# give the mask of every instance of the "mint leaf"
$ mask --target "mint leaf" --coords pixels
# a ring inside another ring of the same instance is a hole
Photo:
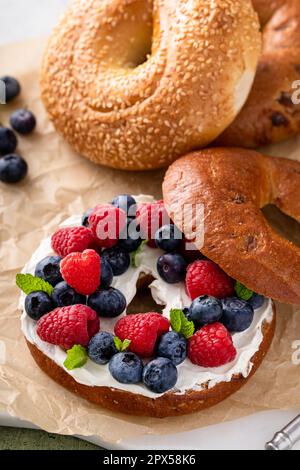
[[[116,347],[119,352],[123,352],[127,350],[131,343],[131,340],[126,339],[123,341],[119,338],[116,335],[114,338],[114,343]]]
[[[143,240],[140,245],[136,251],[131,253],[131,263],[132,267],[137,268],[138,266],[137,257],[141,252],[143,248],[148,242],[148,240]]]
[[[179,309],[171,309],[170,314],[170,323],[173,331],[180,333],[182,325],[182,319],[181,312],[184,313]]]
[[[88,357],[86,349],[80,345],[74,345],[73,348],[67,351],[67,357],[65,361],[64,360],[64,365],[67,370],[71,370],[82,367],[86,364]]]
[[[193,322],[188,320],[181,309],[172,309],[170,312],[170,321],[172,329],[183,336],[187,339],[191,337],[194,333],[195,329],[194,323]]]
[[[253,291],[249,289],[239,282],[237,281],[235,285],[235,291],[238,297],[243,300],[247,301],[251,299],[254,293]]]
[[[30,274],[17,274],[16,279],[16,283],[19,288],[27,295],[35,291],[41,291],[46,292],[50,297],[52,294],[53,290],[53,286],[47,282],[42,279],[41,279]]]
[[[122,352],[127,350],[131,343],[131,340],[126,339],[123,341]]]

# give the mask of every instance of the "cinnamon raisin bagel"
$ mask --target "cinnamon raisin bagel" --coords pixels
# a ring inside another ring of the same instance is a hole
[[[227,148],[218,148],[205,150],[193,153],[180,159],[169,168],[163,186],[164,200],[170,216],[190,240],[195,238],[194,232],[195,220],[190,221],[186,224],[181,216],[186,205],[204,204],[204,245],[195,244],[207,257],[222,267],[225,272],[250,288],[259,293],[283,302],[300,305],[300,248],[283,238],[271,228],[261,211],[265,205],[274,204],[283,212],[300,222],[300,163],[286,159],[269,157],[250,150]]]
[[[131,170],[151,169],[166,166],[179,156],[196,147],[203,147],[212,141],[233,121],[245,102],[252,85],[261,48],[258,18],[249,0],[129,0],[74,0],[50,39],[41,70],[41,88],[42,98],[49,115],[57,129],[75,150],[97,163],[120,169]]]
[[[258,13],[263,33],[263,52],[259,62],[255,81],[249,97],[244,107],[233,123],[217,140],[217,145],[252,147],[283,141],[300,133],[300,104],[293,100],[293,95],[296,91],[296,82],[300,80],[300,7],[299,0],[252,0],[255,9]]]

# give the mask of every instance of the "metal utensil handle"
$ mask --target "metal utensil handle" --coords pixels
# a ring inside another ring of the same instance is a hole
[[[271,441],[266,444],[266,450],[291,450],[296,443],[300,440],[300,415],[299,415],[280,432],[276,433],[274,437]]]

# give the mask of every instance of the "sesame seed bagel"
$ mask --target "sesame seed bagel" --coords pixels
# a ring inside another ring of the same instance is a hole
[[[254,9],[258,12],[263,32],[263,52],[259,62],[255,81],[250,95],[246,104],[231,126],[223,133],[217,141],[217,145],[228,146],[258,147],[262,145],[279,142],[294,136],[300,133],[300,115],[299,92],[295,92],[297,87],[299,91],[300,69],[300,7],[299,0],[253,0]],[[292,100],[294,92],[296,100]]]
[[[254,355],[251,360],[252,366],[250,374],[246,378],[241,375],[236,375],[228,382],[221,382],[210,388],[208,383],[202,390],[189,390],[182,394],[172,392],[168,392],[158,398],[154,399],[147,397],[143,395],[109,387],[101,387],[97,386],[93,387],[81,384],[75,381],[73,377],[48,357],[32,343],[26,340],[27,345],[33,358],[42,371],[59,384],[80,397],[111,410],[132,415],[149,416],[158,418],[162,418],[187,414],[206,409],[210,407],[214,406],[239,390],[254,374],[260,366],[270,347],[274,336],[276,323],[276,310],[273,304],[273,320],[269,323],[265,322],[262,327],[263,338],[258,351]]]
[[[300,305],[300,248],[283,238],[271,227],[261,211],[265,205],[274,204],[283,212],[300,222],[300,201],[299,197],[300,177],[300,163],[286,159],[269,157],[250,150],[227,148],[217,148],[195,152],[180,159],[171,166],[167,172],[163,186],[164,201],[170,216],[190,240],[195,239],[194,227],[197,223],[195,216],[185,224],[182,215],[184,207],[193,207],[197,204],[203,204],[204,212],[201,228],[204,232],[204,242],[203,246],[196,242],[197,248],[210,259],[219,265],[228,274],[256,292],[283,302]]]
[[[245,102],[252,85],[261,48],[261,38],[258,19],[250,0],[106,0],[75,0],[53,33],[46,51],[41,71],[41,90],[42,98],[49,115],[57,129],[75,150],[94,162],[119,169],[132,170],[152,169],[167,166],[179,156],[197,147],[204,147],[212,141],[233,121]]]

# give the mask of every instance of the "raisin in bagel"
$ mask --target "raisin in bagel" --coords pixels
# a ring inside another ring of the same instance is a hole
[[[244,107],[233,123],[220,137],[217,141],[218,146],[256,147],[267,144],[279,142],[294,136],[300,133],[300,104],[292,100],[293,93],[296,92],[294,82],[300,81],[300,6],[298,0],[252,0],[255,9],[258,13],[263,31],[263,52],[259,63],[255,81],[249,97]]]
[[[195,236],[192,229],[194,221],[185,226],[178,214],[182,213],[184,205],[204,204],[204,246],[197,246],[207,257],[222,267],[225,272],[255,291],[268,297],[287,303],[300,305],[300,248],[283,238],[271,228],[261,211],[265,205],[274,204],[283,212],[300,222],[300,201],[299,197],[300,179],[300,163],[286,159],[269,157],[250,150],[227,148],[216,148],[193,153],[180,159],[169,168],[163,186],[164,199],[169,213],[174,215],[175,222],[188,238],[193,240]]]
[[[41,70],[41,88],[42,98],[49,115],[57,129],[75,150],[97,163],[120,169],[131,170],[151,169],[166,166],[179,156],[197,147],[203,147],[212,141],[232,122],[245,102],[252,85],[261,48],[261,40],[258,19],[249,0],[116,0],[74,0],[50,39]]]

